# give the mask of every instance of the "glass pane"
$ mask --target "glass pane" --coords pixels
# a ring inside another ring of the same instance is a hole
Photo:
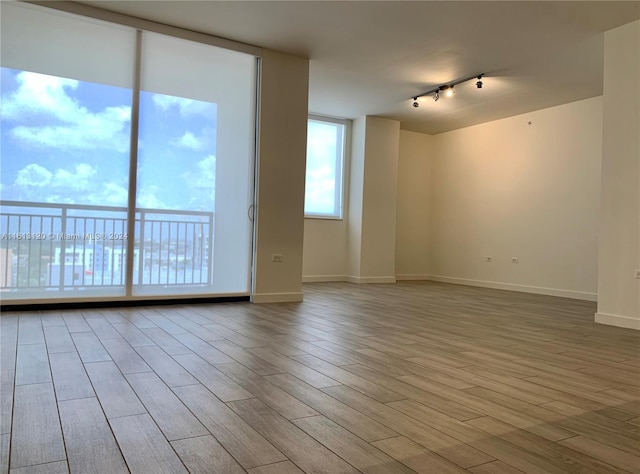
[[[136,217],[136,248],[140,248],[134,273],[134,294],[182,294],[247,293],[249,289],[249,270],[252,228],[247,213],[252,197],[253,134],[255,81],[255,59],[250,56],[147,32],[143,37]]]
[[[1,2],[1,68],[0,155],[2,208],[0,212],[0,286],[2,298],[15,300],[52,299],[125,295],[124,266],[127,242],[126,210],[128,191],[130,127],[135,34],[132,30],[89,19],[19,2]]]
[[[342,166],[344,125],[336,123],[308,120],[305,204],[305,214],[313,216],[334,217],[341,217]]]
[[[49,298],[124,294],[124,261],[126,253],[127,229],[126,218],[131,100],[131,90],[3,67],[1,73],[2,116],[0,165],[2,169],[0,195],[3,203],[0,221],[0,288],[5,291],[3,298]]]

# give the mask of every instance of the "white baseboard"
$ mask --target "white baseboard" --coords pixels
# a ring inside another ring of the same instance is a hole
[[[425,281],[430,280],[430,275],[426,274],[397,274],[395,277],[397,281]]]
[[[347,276],[346,281],[353,283],[363,284],[378,283],[396,283],[396,276],[378,277],[365,277]]]
[[[323,282],[343,282],[347,281],[347,275],[311,275],[309,276],[302,276],[302,283]]]
[[[640,330],[640,318],[635,318],[627,316],[607,314],[599,312],[595,314],[595,321],[596,323],[614,326],[636,330]]]
[[[562,297],[591,301],[597,301],[597,293],[581,292],[578,291],[539,287],[479,280],[466,279],[462,278],[440,276],[436,275],[429,275],[428,280],[456,284],[506,290]]]
[[[303,293],[260,293],[252,295],[251,300],[254,303],[269,303],[292,302],[303,302]]]

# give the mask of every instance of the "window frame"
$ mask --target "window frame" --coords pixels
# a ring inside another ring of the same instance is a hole
[[[318,122],[342,126],[341,141],[341,156],[338,156],[339,152],[336,149],[336,161],[340,159],[340,164],[335,166],[335,179],[336,183],[335,188],[335,198],[338,203],[334,208],[336,212],[329,214],[308,212],[305,206],[304,213],[304,219],[330,220],[341,221],[344,219],[345,205],[345,192],[346,170],[348,155],[347,151],[350,141],[350,120],[315,114],[309,114],[307,122]],[[306,174],[306,164],[305,166],[305,202],[306,200],[307,179]]]

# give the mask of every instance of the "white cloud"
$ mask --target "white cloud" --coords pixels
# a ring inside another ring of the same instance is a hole
[[[173,107],[178,107],[182,117],[191,117],[197,115],[211,116],[216,114],[216,104],[208,102],[160,94],[153,94],[152,99],[157,108],[163,111],[166,111]]]
[[[93,188],[96,183],[92,183],[93,178],[97,175],[97,170],[89,164],[82,163],[77,165],[73,171],[62,169],[57,169],[53,177],[52,186],[61,187],[74,190],[87,190]]]
[[[162,201],[161,199],[157,197],[156,193],[160,190],[158,186],[152,185],[140,190],[137,197],[137,207],[146,208],[162,209],[166,209],[167,207]]]
[[[195,169],[186,172],[182,174],[182,178],[185,180],[185,184],[190,191],[190,208],[195,209],[201,209],[209,210],[214,208],[215,194],[216,159],[215,155],[209,155],[196,163]]]
[[[86,163],[80,163],[67,168],[59,168],[52,172],[39,164],[30,164],[19,170],[13,184],[3,188],[3,198],[10,200],[26,200],[36,202],[105,205],[126,207],[128,198],[128,190],[126,186],[112,181],[103,183],[98,169]]]
[[[17,90],[7,96],[2,97],[2,121],[16,122],[17,126],[11,129],[10,135],[17,140],[28,145],[66,149],[108,149],[122,152],[127,150],[129,145],[128,126],[130,119],[130,107],[125,105],[105,108],[97,112],[90,111],[69,93],[79,88],[79,81],[23,71],[16,76],[18,86]]]
[[[177,140],[174,144],[177,146],[190,149],[195,151],[200,150],[203,146],[203,140],[197,137],[191,132],[185,132],[180,139]]]
[[[48,185],[51,181],[53,174],[44,167],[34,163],[35,164],[30,164],[18,171],[14,184],[20,187],[24,187],[28,188],[33,187],[43,187]]]

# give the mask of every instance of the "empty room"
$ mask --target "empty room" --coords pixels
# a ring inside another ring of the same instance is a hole
[[[367,473],[640,473],[640,2],[624,1],[117,1],[0,1],[0,473],[220,473],[224,474]]]

